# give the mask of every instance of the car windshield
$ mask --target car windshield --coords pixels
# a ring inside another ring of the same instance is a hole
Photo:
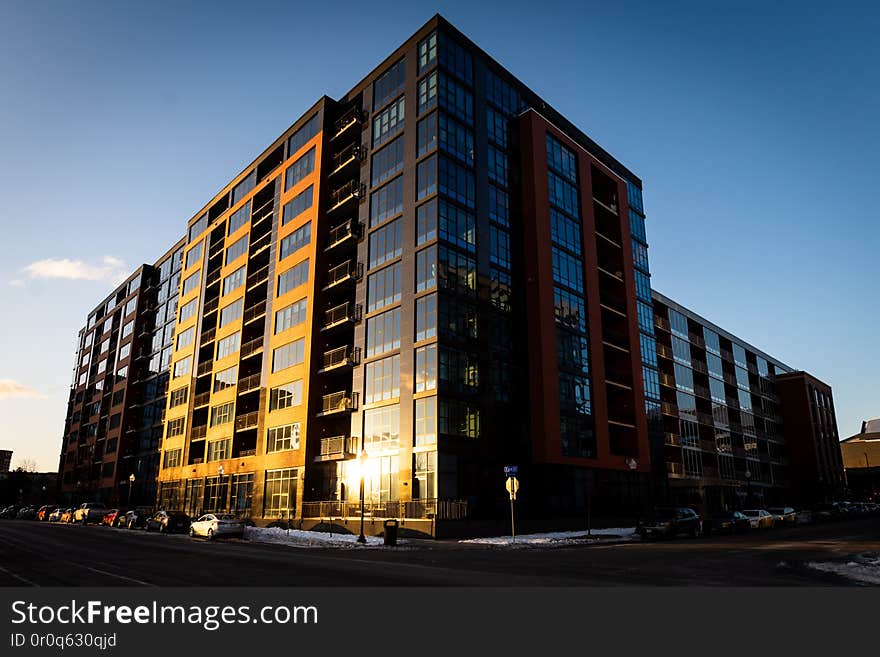
[[[772,507],[767,510],[771,513],[779,515],[782,515],[787,512],[787,510],[782,508],[776,507]]]
[[[221,514],[217,516],[218,519],[223,520],[234,520],[236,519],[234,515],[230,514]]]
[[[741,513],[749,517],[755,517],[759,516],[759,511],[757,510],[745,510]]]

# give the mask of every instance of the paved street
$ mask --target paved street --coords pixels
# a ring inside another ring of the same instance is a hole
[[[393,586],[416,585],[438,586],[585,585],[844,585],[852,582],[805,568],[805,562],[841,559],[851,554],[880,550],[880,518],[873,518],[765,531],[737,537],[686,539],[656,543],[638,542],[536,549],[508,549],[440,542],[418,542],[396,548],[296,548],[232,540],[212,542],[101,527],[0,520],[0,586],[30,585],[37,586],[93,585],[102,586],[206,586],[217,585],[284,586]]]

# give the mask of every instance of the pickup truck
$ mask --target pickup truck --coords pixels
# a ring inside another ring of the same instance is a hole
[[[103,503],[86,502],[76,509],[74,513],[73,522],[85,524],[92,523],[99,524],[103,521],[103,516],[107,513],[107,509]]]

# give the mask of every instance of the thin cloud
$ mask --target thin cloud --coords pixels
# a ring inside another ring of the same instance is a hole
[[[41,399],[46,398],[46,395],[35,389],[10,379],[0,379],[0,400],[5,399],[23,398],[36,399]]]
[[[73,260],[68,258],[58,259],[51,258],[37,261],[26,266],[21,270],[31,279],[38,279],[45,280],[49,279],[78,280],[120,282],[126,278],[130,272],[124,261],[114,256],[104,256],[98,264],[89,264],[82,260]]]
[[[23,287],[25,284],[23,280],[19,279],[14,279],[9,281],[9,285],[13,287]]]

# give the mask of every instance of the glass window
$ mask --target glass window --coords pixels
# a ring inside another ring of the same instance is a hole
[[[669,319],[671,332],[687,340],[689,336],[687,317],[675,310],[670,308],[669,311]]]
[[[283,206],[283,214],[282,225],[285,225],[311,207],[313,202],[313,187],[311,185]]]
[[[417,156],[420,156],[432,150],[437,146],[438,138],[438,129],[437,125],[438,117],[436,112],[421,120],[418,124],[417,131]]]
[[[119,348],[118,357],[119,361],[123,360],[129,356],[131,349],[131,343],[126,343]]]
[[[473,253],[476,249],[476,228],[474,215],[465,210],[441,200],[439,208],[439,238]]]
[[[435,71],[419,81],[418,86],[418,103],[417,114],[420,115],[436,106],[437,100],[437,72]]]
[[[548,134],[546,138],[546,143],[548,167],[565,178],[573,184],[577,185],[577,172],[576,157],[574,153],[563,145],[556,139],[552,136]]]
[[[197,245],[192,248],[186,253],[185,266],[187,269],[195,264],[200,261],[203,249],[204,241],[200,241]]]
[[[270,390],[270,403],[269,410],[271,411],[284,409],[302,404],[302,400],[303,380],[298,380],[293,382],[281,385]]]
[[[177,339],[176,348],[180,349],[189,345],[193,342],[194,339],[195,327],[191,327],[178,334]]]
[[[430,201],[419,206],[416,211],[416,244],[417,246],[437,238],[437,202],[435,198]]]
[[[226,249],[225,264],[229,264],[246,253],[248,245],[248,235],[245,235],[235,242]]]
[[[441,434],[469,438],[480,438],[480,416],[479,409],[466,403],[453,400],[440,400],[438,407],[438,432]]]
[[[453,289],[466,294],[475,294],[477,287],[476,264],[475,259],[441,245],[438,250],[439,270],[438,268],[440,286],[446,289]]]
[[[416,253],[416,272],[415,291],[420,292],[428,289],[436,285],[437,266],[436,247],[430,247]]]
[[[240,332],[237,332],[217,341],[217,353],[216,358],[219,360],[238,352],[240,347]]]
[[[194,290],[197,289],[200,281],[200,272],[198,271],[184,279],[183,284],[182,291],[182,295],[185,296]]]
[[[372,157],[372,173],[371,184],[375,186],[388,180],[393,176],[403,170],[404,160],[404,141],[403,137],[399,137],[383,148],[375,153]]]
[[[644,243],[647,243],[646,235],[645,218],[631,210],[629,211],[630,222],[630,228],[632,237]]]
[[[440,106],[457,118],[463,121],[469,125],[473,125],[473,95],[463,86],[447,75],[441,74],[438,79],[438,86],[440,102]]]
[[[488,176],[490,180],[502,186],[508,186],[508,172],[509,168],[507,154],[491,145],[488,147]]]
[[[439,116],[439,129],[438,133],[440,146],[444,152],[469,165],[473,165],[474,153],[474,139],[472,131],[444,114]]]
[[[510,239],[507,232],[491,224],[490,229],[490,262],[495,265],[510,269]]]
[[[583,272],[580,259],[574,257],[554,246],[552,249],[553,278],[556,283],[563,285],[577,292],[583,293]]]
[[[273,350],[273,355],[272,372],[276,372],[304,363],[304,347],[305,341],[303,337],[297,340]]]
[[[375,148],[389,140],[404,128],[405,116],[405,106],[404,97],[401,97],[375,116],[373,122],[373,147]]]
[[[419,64],[419,74],[436,63],[437,53],[437,35],[435,31],[418,44]]]
[[[400,348],[400,308],[396,308],[367,320],[366,335],[366,357],[373,357],[394,349]]]
[[[169,395],[170,398],[169,403],[169,409],[187,403],[188,399],[188,386],[187,386],[173,390]]]
[[[194,299],[180,307],[180,313],[179,322],[183,322],[188,319],[194,316],[198,308],[198,299]]]
[[[293,156],[299,150],[319,132],[320,128],[318,117],[318,113],[311,118],[289,138],[288,145],[288,157]]]
[[[173,378],[177,378],[183,376],[191,372],[192,357],[189,356],[174,363],[173,372]]]
[[[551,229],[551,237],[554,243],[578,255],[582,254],[581,233],[580,225],[575,221],[552,207],[550,211]]]
[[[277,427],[269,428],[267,432],[267,453],[273,452],[299,449],[300,445],[300,423],[293,423]]]
[[[234,233],[240,228],[250,221],[251,215],[251,202],[249,201],[238,210],[229,216],[228,235],[232,235]]]
[[[246,266],[242,266],[230,274],[224,277],[223,282],[223,295],[226,295],[242,286],[245,280]]]
[[[437,324],[437,299],[436,294],[431,294],[417,299],[415,312],[416,316],[416,331],[415,340],[419,341],[431,338],[436,336]]]
[[[377,225],[387,219],[403,211],[403,177],[401,176],[371,194],[370,217],[370,227]]]
[[[404,86],[405,78],[405,60],[401,59],[394,64],[374,82],[374,99],[373,108],[378,109],[400,92]]]
[[[508,149],[508,121],[505,115],[497,111],[491,107],[487,107],[487,128],[489,140],[503,149]]]
[[[648,251],[646,246],[637,241],[633,240],[632,243],[632,249],[634,266],[642,270],[647,273],[650,271],[649,268]]]
[[[309,260],[304,260],[283,272],[278,276],[277,291],[277,297],[303,284],[308,281],[309,264]]]
[[[306,309],[307,301],[305,298],[283,308],[275,313],[275,332],[276,334],[306,322]]]
[[[491,220],[505,227],[509,227],[510,223],[509,218],[509,196],[506,192],[490,184],[489,187],[489,209],[488,213]]]
[[[417,165],[417,190],[416,199],[420,200],[437,192],[437,159],[435,155],[424,160]]]
[[[472,57],[469,51],[464,48],[457,42],[445,34],[440,37],[440,62],[443,67],[448,70],[468,84],[472,83],[473,71]]]
[[[401,266],[399,262],[368,276],[368,301],[367,312],[371,312],[400,301],[401,295]]]
[[[263,516],[271,518],[276,517],[288,517],[295,515],[297,496],[297,471],[293,468],[280,470],[267,470],[265,477]]]
[[[522,108],[523,104],[516,91],[506,82],[493,72],[487,69],[486,74],[487,99],[508,115],[518,113]]]
[[[285,192],[303,180],[314,171],[316,150],[314,146],[309,151],[294,162],[285,172]]]
[[[298,250],[309,244],[311,235],[311,222],[308,222],[281,240],[279,256],[279,261],[294,253]]]
[[[243,310],[243,298],[241,298],[222,308],[220,312],[219,327],[223,327],[236,320],[241,318]]]
[[[415,400],[415,445],[420,446],[432,444],[436,443],[437,435],[437,397],[430,397],[426,398]]]
[[[227,389],[236,385],[237,379],[238,366],[234,366],[217,372],[214,376],[213,392],[218,392]]]
[[[432,344],[424,347],[417,348],[415,351],[416,362],[415,371],[415,393],[422,392],[429,390],[436,389],[437,381],[437,344]]]
[[[192,242],[193,240],[204,232],[207,227],[207,213],[201,217],[194,223],[190,227],[188,233],[188,242]]]
[[[577,218],[580,216],[579,211],[579,205],[577,188],[569,182],[552,171],[548,171],[549,195],[549,199],[550,203],[571,216]]]
[[[370,234],[369,241],[369,268],[373,268],[386,262],[398,257],[402,254],[402,221],[398,218]]]
[[[398,404],[394,404],[375,409],[364,410],[364,447],[370,454],[389,449],[397,449],[399,445],[400,410]]]
[[[394,355],[383,359],[369,363],[365,367],[365,404],[373,403],[399,397],[400,391],[400,374],[399,370],[400,360],[400,355]]]
[[[439,161],[439,191],[444,194],[470,208],[475,208],[475,181],[473,172],[467,168],[445,157],[441,157]]]
[[[166,435],[168,438],[184,435],[186,423],[186,418],[175,418],[168,421],[167,426],[168,424]]]
[[[234,188],[232,194],[232,205],[236,205],[240,201],[252,190],[253,190],[256,184],[256,171],[253,171],[237,185]]]

